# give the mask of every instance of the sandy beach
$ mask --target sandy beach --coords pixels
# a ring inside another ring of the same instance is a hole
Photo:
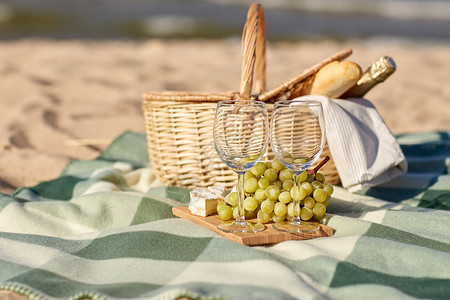
[[[39,182],[56,178],[71,160],[93,159],[116,137],[126,130],[143,132],[145,127],[141,105],[143,92],[151,91],[236,91],[240,88],[241,48],[239,39],[174,41],[150,40],[144,42],[130,41],[105,41],[24,39],[0,42],[0,192],[9,193],[21,186],[32,186]],[[450,80],[450,44],[416,44],[408,42],[373,41],[357,41],[285,42],[269,43],[267,51],[267,84],[269,89],[287,80],[326,57],[344,48],[351,48],[354,52],[348,59],[358,63],[364,69],[383,55],[389,55],[396,61],[398,69],[389,79],[368,93],[365,97],[374,103],[394,134],[450,129],[450,121],[448,117],[450,90],[447,84]]]

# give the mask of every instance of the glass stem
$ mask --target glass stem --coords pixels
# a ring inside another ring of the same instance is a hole
[[[294,179],[294,186],[295,184],[298,188],[298,193],[294,193],[293,202],[293,214],[292,221],[295,222],[299,222],[301,221],[299,213],[300,213],[300,210],[298,210],[298,215],[297,212],[297,206],[300,207],[299,201],[298,199],[300,196],[300,191],[301,187],[300,176],[299,174],[294,174],[293,181]]]
[[[238,217],[235,222],[244,223],[245,221],[244,202],[244,196],[245,198],[244,189],[244,173],[238,173],[238,183],[237,187],[238,201],[238,210],[239,212]]]

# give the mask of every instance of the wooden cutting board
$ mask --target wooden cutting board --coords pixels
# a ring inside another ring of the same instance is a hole
[[[333,228],[323,224],[320,224],[320,229],[314,232],[297,234],[298,233],[287,233],[281,232],[273,228],[271,223],[265,224],[267,228],[261,232],[253,233],[226,233],[217,228],[217,225],[223,221],[215,214],[205,217],[194,215],[192,214],[187,206],[180,207],[173,207],[172,210],[173,214],[181,218],[186,219],[205,227],[229,239],[238,243],[251,246],[258,245],[272,244],[290,240],[302,240],[332,236],[334,232]]]

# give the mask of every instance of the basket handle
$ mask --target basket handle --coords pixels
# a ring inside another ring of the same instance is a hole
[[[240,91],[240,97],[250,99],[253,83],[253,76],[255,80],[254,89],[255,93],[259,94],[265,90],[266,70],[265,50],[266,48],[266,33],[264,11],[261,4],[255,3],[250,6],[247,15],[247,19],[243,30],[242,39],[242,65]]]

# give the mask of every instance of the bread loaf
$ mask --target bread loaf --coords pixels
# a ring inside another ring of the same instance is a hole
[[[358,82],[362,75],[362,70],[360,66],[354,62],[348,61],[338,62],[340,61],[334,61],[321,68],[316,74],[310,88],[309,94],[314,95],[323,95],[332,98],[338,98]]]

